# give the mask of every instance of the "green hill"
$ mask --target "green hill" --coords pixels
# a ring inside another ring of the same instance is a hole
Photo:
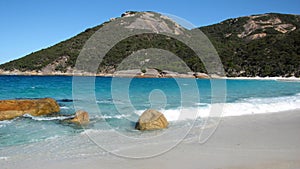
[[[300,34],[299,30],[300,24],[300,16],[296,15],[277,14],[271,13],[270,14],[256,15],[231,19],[222,22],[217,24],[199,28],[205,33],[214,45],[219,54],[225,69],[227,76],[245,76],[249,77],[258,76],[282,76],[286,77],[293,76],[300,77]],[[58,71],[63,72],[72,72],[77,58],[81,49],[89,38],[106,23],[86,30],[74,37],[48,48],[35,52],[16,60],[0,65],[0,69],[8,71],[18,70],[23,71],[50,72]],[[166,38],[165,36],[156,34],[144,34],[128,38],[119,43],[107,54],[99,68],[99,72],[106,73],[110,73],[114,72],[124,57],[129,55],[138,50],[142,49],[159,47],[165,49],[174,53],[185,61],[192,71],[199,72],[206,72],[202,64],[192,51],[182,43],[172,38]],[[157,69],[168,70],[172,69],[182,73],[186,70],[178,69],[177,62],[167,65],[157,65]],[[126,14],[136,14],[136,12],[130,12]],[[122,17],[127,16],[124,13]]]
[[[284,77],[293,76],[300,76],[300,15],[290,15],[269,13],[271,14],[256,15],[227,20],[218,24],[213,25],[200,28],[209,38],[217,49],[223,63],[228,76],[263,76],[286,76]]]

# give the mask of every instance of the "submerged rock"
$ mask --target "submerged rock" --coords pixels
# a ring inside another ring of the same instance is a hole
[[[135,128],[139,130],[155,130],[160,129],[167,128],[168,124],[169,124],[167,120],[163,114],[158,111],[149,109],[150,110],[146,110],[140,117],[137,123]]]
[[[58,104],[54,99],[48,98],[43,98],[45,99],[21,100],[0,100],[0,121],[5,120],[9,120],[17,117],[22,116],[25,114],[29,114],[33,116],[37,116],[46,115],[59,112],[60,108]]]
[[[80,110],[78,111],[77,111],[74,118],[67,121],[73,123],[80,125],[85,125],[89,124],[89,115],[86,111]]]

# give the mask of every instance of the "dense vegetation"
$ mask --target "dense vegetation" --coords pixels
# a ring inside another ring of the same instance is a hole
[[[256,18],[244,17],[234,19],[230,19],[218,24],[199,28],[207,35],[217,50],[224,66],[227,76],[295,76],[300,77],[300,29],[300,17],[295,15],[271,14],[267,14]],[[195,56],[194,52],[182,43],[172,38],[166,37],[162,35],[152,34],[144,34],[131,37],[122,41],[109,52],[100,66],[98,71],[105,72],[114,71],[124,57],[130,55],[135,51],[148,48],[161,48],[172,52],[181,58],[189,66],[191,70],[205,72],[205,70],[199,59]],[[66,56],[69,58],[65,65],[58,65],[55,69],[63,72],[67,70],[67,67],[74,67],[77,57],[86,41],[99,29],[104,25],[88,29],[74,37],[51,47],[30,54],[22,58],[0,65],[0,69],[8,70],[37,71],[41,70],[48,65],[52,63],[62,56]],[[276,30],[272,27],[263,25],[268,25],[267,21],[275,20],[279,18],[283,24],[291,24],[298,29],[283,33]],[[246,30],[245,26],[249,21],[260,22],[260,27],[247,34],[243,37],[239,36]],[[172,69],[181,72],[185,71],[179,68],[181,63],[177,62],[169,65],[157,65],[156,69]],[[250,36],[264,33],[267,35],[263,37],[250,39]]]
[[[244,38],[239,38],[238,34],[244,30],[243,26],[249,19],[249,17],[244,17],[236,19],[230,19],[218,24],[200,28],[209,38],[216,48],[222,61],[228,76],[248,76],[246,77],[261,76],[263,77],[268,76],[300,76],[300,28],[300,17],[295,15],[271,14],[257,18],[264,21],[274,18],[278,18],[284,23],[295,25],[297,29],[289,33],[284,34],[277,31],[272,27],[268,27],[265,29],[258,29],[248,35],[260,33],[265,33],[268,35],[262,38],[251,40]]]
[[[183,64],[184,63],[192,70],[196,72],[206,72],[206,71],[201,61],[194,52],[194,51],[187,46],[183,43],[171,37],[163,35],[150,33],[148,34],[142,34],[133,36],[126,39],[120,42],[110,50],[104,58],[100,66],[99,71],[103,73],[103,68],[110,67],[117,69],[117,66],[123,61],[124,57],[129,56],[135,51],[138,51],[142,49],[147,49],[152,48],[165,50],[171,52],[180,57],[184,61],[177,60],[169,57],[165,57],[163,54],[156,56],[152,55],[152,56],[143,57],[142,55],[130,60],[130,62],[127,61],[124,69],[133,68],[142,68],[139,63],[147,58],[151,58],[149,62],[144,64],[147,68],[152,68],[160,70],[168,70],[177,72],[181,73],[185,73],[188,71]]]

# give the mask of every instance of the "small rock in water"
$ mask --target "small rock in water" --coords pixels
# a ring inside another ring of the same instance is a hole
[[[85,125],[89,124],[89,115],[86,111],[80,110],[78,111],[77,111],[74,118],[70,120],[69,121],[69,122],[81,125]]]
[[[167,128],[168,124],[169,124],[167,120],[163,114],[156,110],[154,110],[148,109],[150,110],[146,110],[140,117],[138,122],[137,123],[135,128],[139,130],[154,130]]]

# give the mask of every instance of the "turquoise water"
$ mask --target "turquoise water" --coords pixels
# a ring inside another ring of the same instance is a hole
[[[289,82],[270,80],[214,80],[214,81],[199,79],[145,79],[111,78],[97,77],[96,79],[89,77],[77,77],[75,82],[73,77],[63,76],[0,76],[0,99],[28,99],[50,97],[57,100],[61,108],[61,112],[52,116],[42,117],[34,117],[27,115],[8,121],[4,121],[0,122],[0,148],[11,146],[28,144],[66,136],[75,136],[83,132],[85,129],[72,125],[63,122],[64,119],[72,116],[77,109],[85,109],[90,113],[91,123],[86,129],[99,130],[109,130],[109,126],[126,134],[135,132],[134,126],[140,114],[145,110],[150,108],[154,108],[163,112],[172,125],[182,125],[191,118],[179,118],[178,115],[182,109],[188,110],[191,114],[196,112],[198,119],[204,118],[213,104],[220,104],[224,103],[225,108],[222,111],[224,116],[232,116],[248,114],[270,113],[300,108],[300,82]],[[91,89],[88,82],[92,82],[95,80],[95,89]],[[223,99],[222,92],[226,94]],[[217,92],[212,96],[212,91]],[[73,88],[77,85],[78,89]],[[92,108],[96,105],[96,109]],[[225,90],[220,90],[224,87]]]

